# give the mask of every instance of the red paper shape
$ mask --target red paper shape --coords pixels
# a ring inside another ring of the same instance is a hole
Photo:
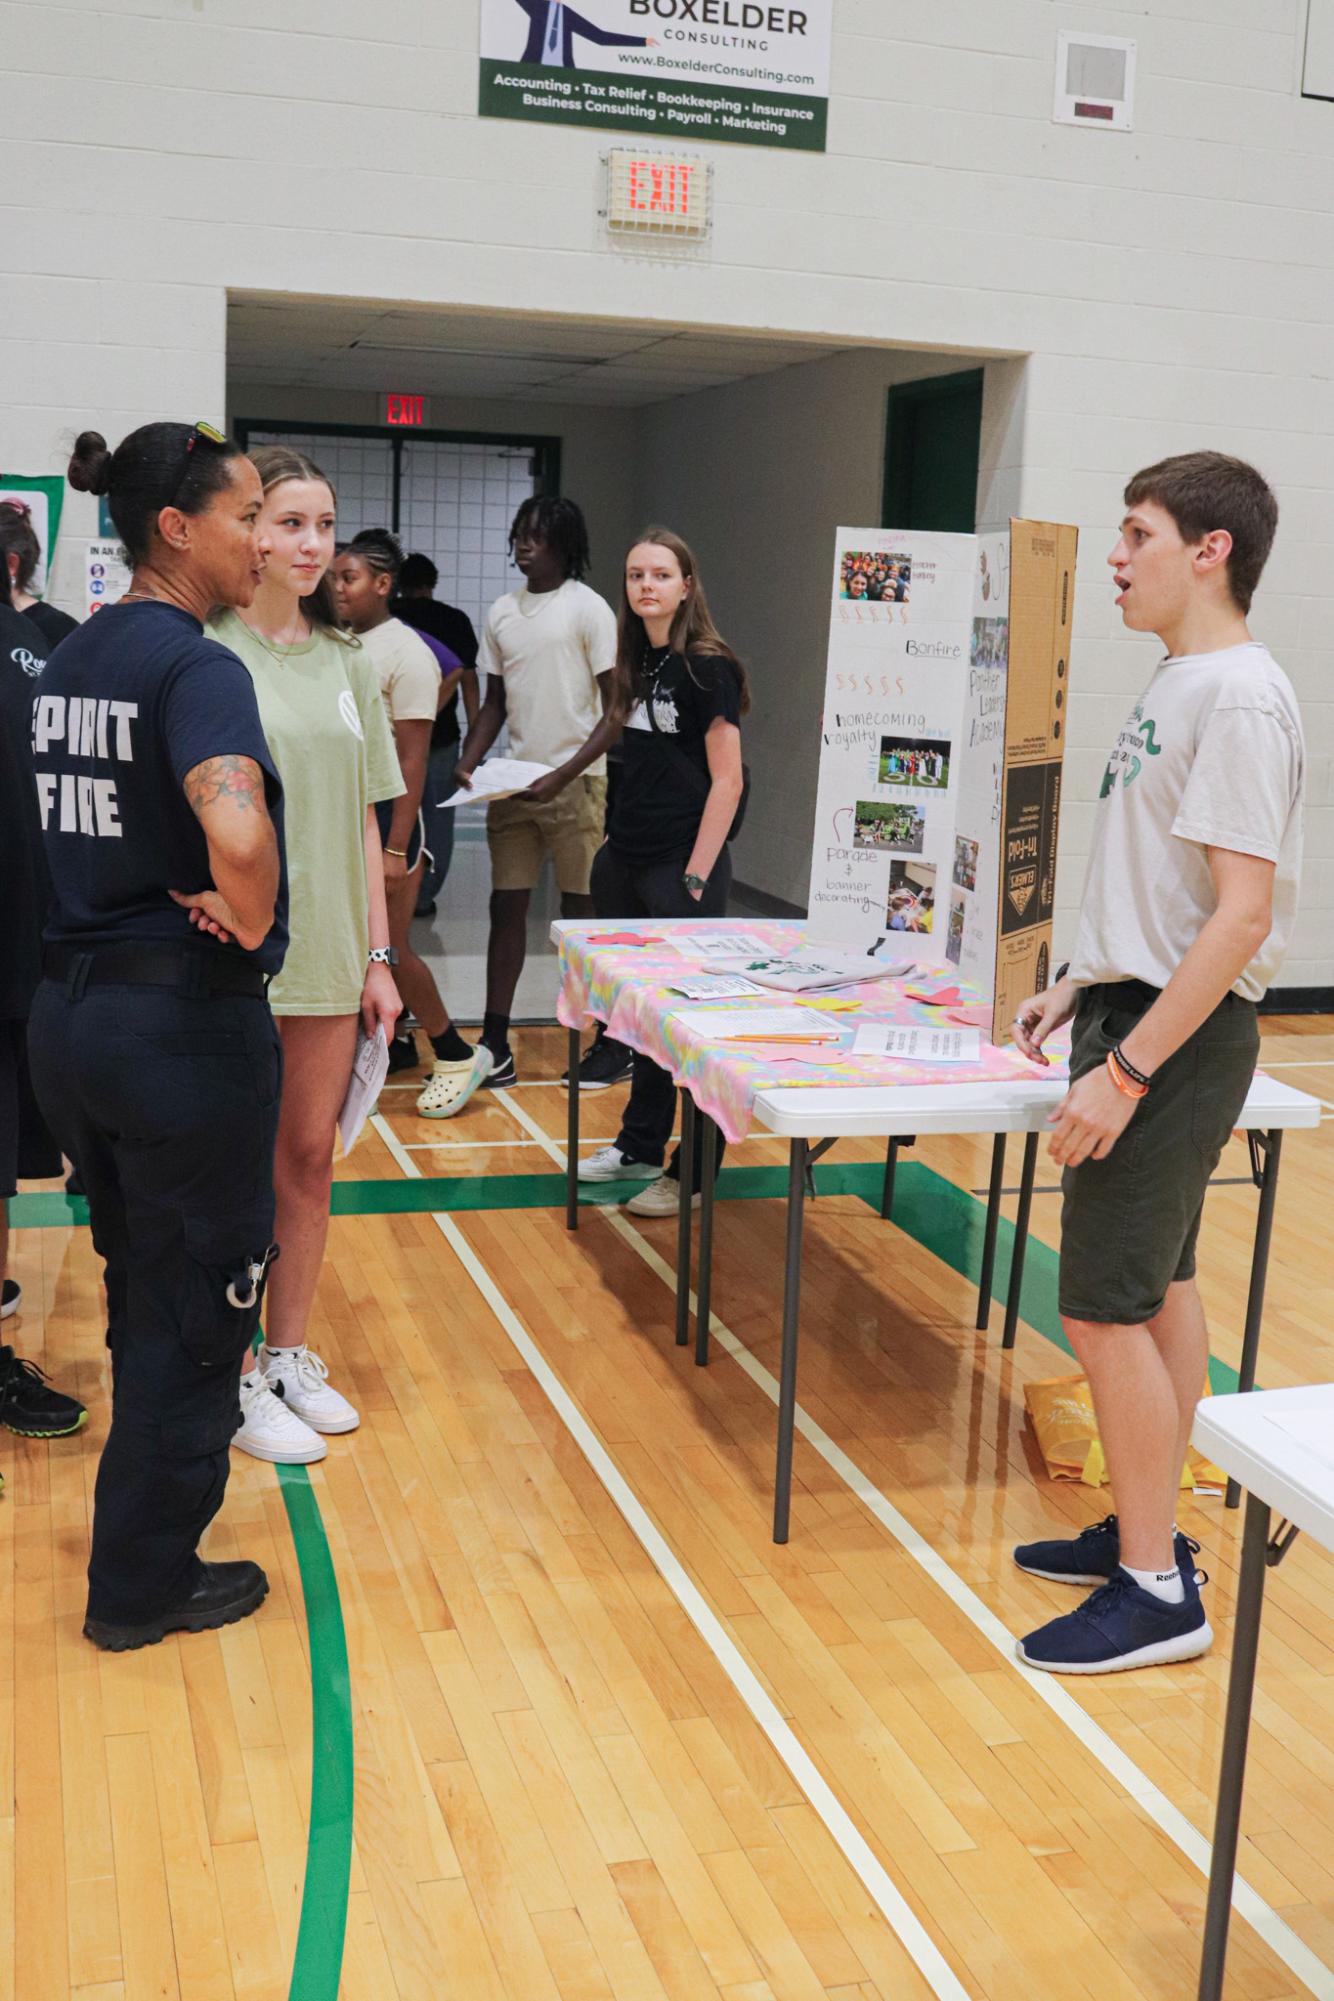
[[[591,935],[586,942],[592,945],[600,945],[634,947],[643,947],[664,941],[660,936],[645,936],[631,932],[622,931]]]
[[[907,997],[928,1005],[949,1007],[959,1005],[963,997],[957,985],[929,994],[914,990],[907,990]]]

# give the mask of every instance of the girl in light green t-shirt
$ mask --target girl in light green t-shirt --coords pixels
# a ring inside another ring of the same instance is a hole
[[[216,615],[208,630],[242,659],[254,681],[262,724],[284,786],[290,941],[286,963],[269,996],[284,1046],[284,1082],[275,1163],[276,1237],[282,1251],[267,1283],[265,1343],[241,1384],[242,1425],[232,1442],[257,1457],[280,1463],[305,1463],[326,1456],[322,1434],[352,1431],[360,1421],[355,1407],[327,1382],[327,1367],[305,1345],[306,1327],[326,1244],[336,1122],[352,1070],[359,1022],[392,1038],[401,1002],[391,973],[382,853],[375,806],[402,793],[403,783],[374,668],[356,638],[340,632],[326,575],[334,553],[335,496],[318,467],[286,447],[268,446],[252,454],[266,493],[260,528],[267,553],[264,579],[244,617],[232,610]]]

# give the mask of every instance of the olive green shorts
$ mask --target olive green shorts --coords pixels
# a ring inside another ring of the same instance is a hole
[[[1063,1316],[1099,1323],[1144,1324],[1160,1311],[1171,1283],[1194,1277],[1198,1233],[1206,1190],[1222,1150],[1241,1113],[1255,1069],[1259,1040],[1255,1004],[1230,993],[1186,1043],[1154,1074],[1152,1086],[1107,1158],[1064,1170],[1059,1302]],[[1081,989],[1074,1022],[1071,1067],[1072,1081],[1097,1068],[1157,999],[1159,990],[1135,980]]]

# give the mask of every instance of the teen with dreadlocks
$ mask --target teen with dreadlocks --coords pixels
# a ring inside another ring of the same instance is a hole
[[[488,679],[482,707],[467,737],[455,776],[465,788],[506,722],[513,755],[552,766],[552,772],[523,795],[489,804],[487,828],[493,875],[487,969],[487,997],[482,1042],[494,1055],[493,1086],[517,1081],[508,1030],[513,1000],[525,958],[528,905],[547,853],[553,857],[563,917],[590,918],[596,914],[589,891],[591,862],[603,839],[607,761],[599,748],[588,756],[589,741],[606,713],[616,659],[616,620],[608,604],[583,582],[590,560],[587,528],[580,508],[567,498],[534,497],[521,505],[510,531],[509,546],[524,587],[497,600],[487,615],[478,661]]]

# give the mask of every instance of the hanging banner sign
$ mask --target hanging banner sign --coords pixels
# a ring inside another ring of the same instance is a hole
[[[706,139],[816,151],[825,151],[833,0],[803,0],[800,5],[770,4],[768,0],[579,0],[482,0],[479,111],[484,116],[627,130],[693,140]]]
[[[1007,535],[969,536],[878,530],[838,531],[809,909],[811,937],[869,950],[891,933],[905,933],[904,948],[919,965],[955,968],[980,986],[993,1004],[992,1040],[1006,1040],[1019,1002],[1048,985],[1077,531],[1058,524],[1014,520]]]

